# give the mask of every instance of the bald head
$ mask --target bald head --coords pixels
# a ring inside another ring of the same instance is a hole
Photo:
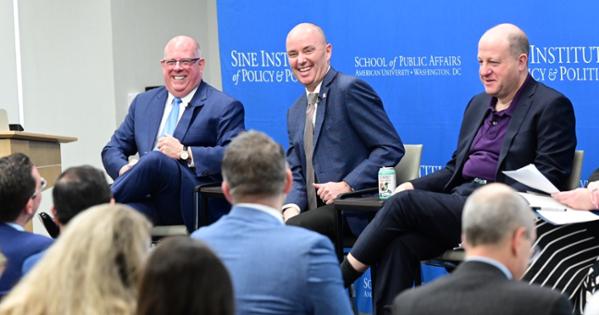
[[[319,43],[326,46],[327,42],[326,37],[323,30],[318,26],[314,24],[310,23],[301,23],[298,24],[290,30],[287,36],[286,42],[289,42],[293,38],[299,36],[309,36],[313,37],[318,40]]]
[[[194,51],[194,57],[200,57],[201,53],[199,43],[193,38],[189,36],[183,35],[179,35],[174,37],[168,41],[164,48],[164,55],[166,59],[169,51],[178,50],[189,50]]]
[[[513,24],[506,23],[495,26],[485,32],[480,39],[479,46],[481,42],[492,42],[505,41],[509,47],[510,51],[513,56],[517,58],[520,54],[524,54],[529,55],[529,42],[526,34],[520,28]]]
[[[462,216],[462,232],[465,240],[470,246],[491,245],[497,245],[510,235],[518,228],[523,227],[529,236],[534,237],[534,215],[530,208],[523,198],[515,191],[507,185],[497,183],[493,183],[485,186],[477,190],[467,199]]]

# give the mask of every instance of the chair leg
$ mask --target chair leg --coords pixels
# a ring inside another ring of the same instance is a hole
[[[343,261],[344,254],[343,251],[343,236],[344,234],[342,220],[342,210],[335,207],[336,236],[335,240],[336,244],[335,245],[335,249],[339,262]]]

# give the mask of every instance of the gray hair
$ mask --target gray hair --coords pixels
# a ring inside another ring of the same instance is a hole
[[[166,51],[169,46],[178,45],[189,44],[193,45],[195,52],[196,58],[202,58],[201,51],[201,49],[198,41],[194,38],[190,36],[184,35],[179,35],[170,39],[167,43],[164,48],[164,56],[166,59]]]
[[[508,40],[510,47],[511,52],[516,58],[521,54],[529,55],[530,50],[529,41],[525,33],[523,32],[515,32],[508,35]]]
[[[483,187],[477,190],[467,199],[462,216],[462,232],[465,240],[470,246],[499,244],[506,236],[514,232],[517,228],[524,227],[528,237],[531,236],[534,229],[534,214],[524,199],[520,196],[511,188],[503,184],[495,183]]]
[[[258,197],[273,197],[277,196],[283,192],[286,175],[287,166],[284,152],[281,146],[265,134],[257,131],[248,131],[240,134],[232,140],[225,150],[224,157],[222,163],[222,172],[223,178],[229,185],[232,197],[236,200],[247,196]]]

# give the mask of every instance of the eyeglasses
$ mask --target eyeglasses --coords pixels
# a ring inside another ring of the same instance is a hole
[[[199,60],[202,58],[184,58],[179,60],[175,59],[164,59],[160,60],[160,63],[168,67],[175,67],[178,63],[180,67],[185,67],[183,68],[189,67],[194,64]]]
[[[34,198],[46,188],[47,184],[47,182],[45,178],[41,177],[40,180],[40,188],[38,193],[37,189],[31,197],[32,199]]]

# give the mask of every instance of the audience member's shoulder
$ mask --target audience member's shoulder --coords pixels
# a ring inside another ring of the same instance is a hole
[[[49,238],[49,237],[38,234],[27,232],[22,232],[23,245],[24,244],[32,245],[36,245],[42,248],[43,248],[47,247],[51,245],[53,241],[53,239]]]
[[[561,300],[568,301],[565,297],[557,291],[551,289],[547,287],[542,287],[538,285],[534,284],[530,284],[526,282],[522,281],[511,281],[507,282],[510,286],[510,290],[514,296],[518,296],[525,299],[533,299],[542,303],[554,303]]]
[[[333,252],[333,246],[330,240],[326,237],[320,234],[313,231],[308,230],[302,227],[290,226],[285,225],[283,227],[285,235],[289,237],[294,239],[293,243],[299,246],[308,248],[317,247],[330,248]]]

